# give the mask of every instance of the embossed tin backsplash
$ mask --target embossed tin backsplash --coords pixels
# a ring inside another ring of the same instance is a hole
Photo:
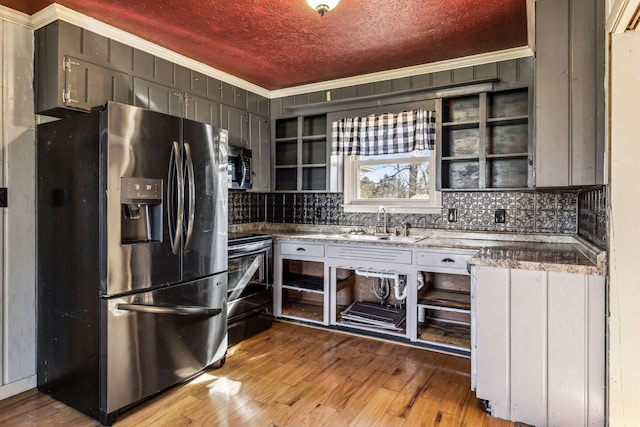
[[[442,196],[443,208],[441,214],[389,214],[389,226],[399,228],[403,222],[409,223],[411,227],[458,230],[528,232],[574,234],[578,232],[578,191],[555,191],[535,192],[531,191],[485,192],[444,192]],[[342,210],[343,196],[338,193],[249,193],[230,190],[229,203],[229,224],[238,224],[264,221],[278,223],[336,225],[369,227],[380,224],[375,213],[349,213]],[[495,209],[505,209],[505,223],[495,223]],[[457,209],[457,222],[448,222],[447,213],[451,207]]]
[[[580,236],[602,248],[606,248],[608,240],[607,201],[607,189],[604,185],[580,192],[578,203],[578,233]]]

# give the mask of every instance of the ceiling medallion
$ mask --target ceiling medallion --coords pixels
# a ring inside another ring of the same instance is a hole
[[[307,0],[308,5],[318,12],[322,17],[330,10],[336,7],[340,0]]]

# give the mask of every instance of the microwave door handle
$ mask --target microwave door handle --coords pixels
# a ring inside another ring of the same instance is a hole
[[[242,177],[241,182],[239,187],[242,188],[244,188],[244,184],[246,179],[246,165],[245,160],[243,155],[241,153],[240,158],[240,164],[242,172]]]
[[[175,233],[172,220],[173,216],[170,212],[168,215],[170,221],[169,228],[172,250],[173,254],[178,254],[182,233],[182,228],[184,204],[184,181],[179,142],[173,141],[171,157],[169,166],[168,189],[168,199],[173,201],[174,192],[177,191],[177,207],[168,205],[168,209],[175,209],[176,218],[175,225]],[[174,169],[176,177],[174,181],[173,173]]]
[[[181,306],[177,305],[173,306],[164,306],[145,304],[119,304],[115,307],[119,310],[153,314],[162,314],[186,316],[194,316],[213,317],[222,313],[222,309],[217,308],[194,306]]]
[[[196,199],[195,192],[195,182],[193,162],[191,150],[189,144],[185,142],[184,146],[186,158],[187,173],[189,188],[189,215],[187,225],[187,230],[184,250],[186,251],[188,248],[192,238],[195,218],[195,203]]]

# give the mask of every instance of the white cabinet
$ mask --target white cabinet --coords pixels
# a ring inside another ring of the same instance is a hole
[[[329,312],[329,293],[325,278],[328,276],[324,261],[324,245],[305,242],[289,241],[275,241],[274,268],[274,316],[288,318],[314,323],[328,324]]]
[[[432,349],[456,354],[469,357],[471,349],[470,286],[470,278],[467,268],[467,262],[476,251],[445,249],[416,250],[417,278],[417,293],[416,310],[412,310],[416,318],[416,332],[412,339]]]
[[[600,276],[479,266],[474,266],[472,272],[472,385],[477,397],[487,401],[491,414],[497,417],[539,426],[600,426],[604,424],[605,376],[605,278]]]

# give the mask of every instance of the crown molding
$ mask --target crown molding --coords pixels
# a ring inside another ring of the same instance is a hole
[[[610,33],[622,33],[626,31],[628,26],[634,17],[640,6],[640,0],[616,0],[610,8],[606,22],[606,30]]]
[[[529,24],[528,42],[530,46],[525,46],[437,62],[337,79],[280,89],[271,91],[168,49],[56,3],[50,5],[31,16],[0,5],[0,19],[19,24],[35,30],[45,26],[57,20],[61,20],[164,59],[270,99],[319,91],[323,91],[361,84],[365,84],[460,68],[533,56],[533,49],[535,38],[533,31],[534,0],[527,0],[527,12]],[[617,0],[621,2],[640,2],[640,0]]]
[[[265,97],[270,98],[272,93],[264,88],[212,67],[146,40],[85,15],[64,6],[55,3],[50,5],[33,15],[32,20],[33,28],[37,29],[57,20],[61,20],[132,47],[169,61],[186,67],[193,70]]]
[[[33,29],[32,22],[32,18],[28,15],[5,6],[0,5],[0,19],[4,21],[20,25],[28,28]]]
[[[344,87],[406,77],[473,66],[533,56],[533,51],[529,46],[526,46],[459,58],[414,66],[344,78],[271,91],[271,97],[276,98],[313,92],[329,90]]]

